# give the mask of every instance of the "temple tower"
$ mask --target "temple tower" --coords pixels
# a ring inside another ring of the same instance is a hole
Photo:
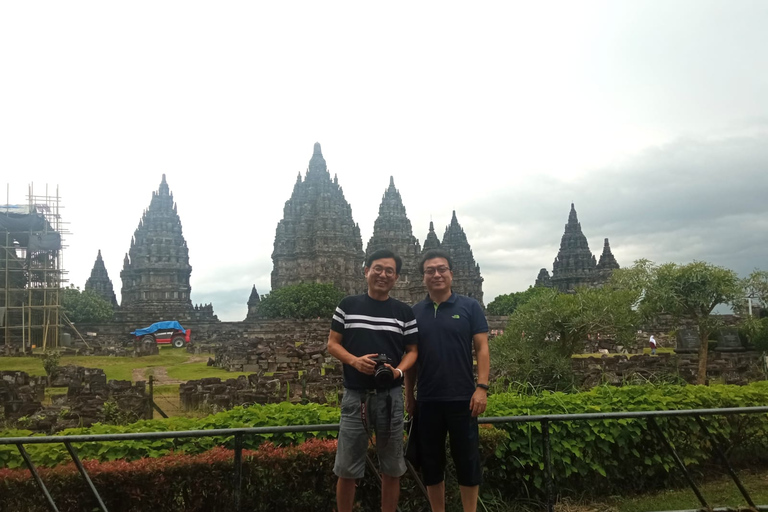
[[[248,321],[255,320],[258,316],[258,311],[260,304],[260,297],[256,288],[254,284],[251,293],[247,302],[247,315],[245,320]]]
[[[614,269],[619,269],[620,267],[610,248],[609,239],[605,237],[603,251],[596,266],[597,279],[598,285],[608,281]]]
[[[133,322],[140,326],[162,320],[216,320],[211,304],[193,307],[190,297],[190,277],[192,268],[189,262],[189,253],[173,198],[163,173],[159,190],[153,193],[149,207],[144,213],[134,234],[129,251],[124,260],[124,266],[121,272],[122,284],[122,298],[120,310],[115,316],[120,320]]]
[[[336,177],[331,180],[319,143],[315,143],[312,157],[304,181],[299,174],[290,199],[285,203],[284,216],[277,226],[272,256],[273,262],[271,284],[273,291],[285,286],[308,282],[331,283],[346,294],[360,294],[366,289],[363,274],[364,255],[359,227],[354,222],[350,205],[346,200]]]
[[[118,306],[112,282],[108,275],[108,273],[102,258],[101,251],[98,249],[98,254],[90,275],[85,284],[85,290],[91,290],[109,302],[115,307]]]
[[[428,234],[425,240],[422,252],[425,253],[430,250],[439,249],[440,247],[440,241],[434,229],[434,225],[432,221],[430,221],[429,230]]]
[[[591,286],[595,277],[594,272],[597,264],[594,256],[590,251],[586,237],[582,232],[575,208],[572,202],[568,222],[562,237],[559,251],[553,264],[553,270],[551,280],[552,286],[562,292],[572,291],[578,286]]]
[[[441,244],[439,248],[451,255],[453,266],[453,283],[452,290],[457,293],[474,298],[484,307],[482,285],[483,279],[480,273],[479,265],[475,263],[474,257],[469,243],[463,229],[458,222],[455,211],[453,211],[451,222],[446,228]]]
[[[374,224],[373,234],[368,243],[366,251],[366,258],[375,251],[381,249],[387,249],[391,250],[401,257],[403,261],[399,278],[389,295],[408,304],[414,304],[424,298],[426,291],[421,278],[421,274],[417,267],[421,257],[421,248],[418,240],[413,236],[411,223],[407,216],[399,191],[395,187],[393,177],[390,177],[390,183],[383,196],[379,210],[379,214]]]
[[[552,286],[550,275],[546,268],[542,268],[539,273],[534,285],[536,287],[542,287],[551,288]]]

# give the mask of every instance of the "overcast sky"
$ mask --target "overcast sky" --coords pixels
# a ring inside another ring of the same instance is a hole
[[[747,273],[768,263],[768,1],[532,1],[493,2],[77,2],[3,2],[0,6],[0,167],[8,189],[0,203],[26,203],[30,183],[36,194],[59,194],[68,228],[64,261],[70,282],[83,288],[100,248],[120,301],[122,263],[143,212],[165,173],[176,202],[190,253],[193,303],[213,303],[220,320],[242,321],[251,287],[269,292],[274,233],[299,172],[305,172],[315,142],[320,142],[331,174],[336,173],[367,245],[390,174],[400,191],[416,237],[423,243],[431,219],[440,237],[455,209],[483,273],[486,304],[499,294],[527,289],[543,266],[551,271],[572,201],[594,254],[599,257],[605,236],[622,267],[643,256],[658,263],[703,260]]]

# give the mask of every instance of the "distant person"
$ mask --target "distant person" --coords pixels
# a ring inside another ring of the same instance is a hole
[[[406,304],[390,297],[389,293],[398,279],[402,264],[402,259],[389,250],[378,250],[367,258],[364,271],[368,287],[367,293],[342,299],[333,316],[327,347],[330,354],[343,363],[344,394],[341,405],[341,417],[334,471],[338,478],[336,492],[338,512],[351,512],[354,504],[356,481],[364,476],[367,451],[372,429],[376,431],[376,444],[382,480],[381,511],[392,512],[396,510],[400,492],[400,478],[406,471],[403,451],[404,413],[402,386],[404,374],[417,360],[418,329],[412,309]],[[376,374],[377,356],[386,356],[390,362],[377,364],[389,370],[388,374]]]
[[[427,252],[422,259],[420,268],[429,295],[413,307],[419,327],[419,358],[416,366],[406,374],[406,407],[409,414],[418,418],[418,440],[423,481],[427,488],[430,505],[433,512],[445,512],[445,486],[444,479],[446,434],[450,436],[451,453],[455,464],[464,512],[476,512],[482,474],[477,417],[486,410],[490,364],[487,321],[480,305],[475,299],[454,293],[452,289],[452,261],[447,253],[436,250]],[[474,375],[473,349],[477,360],[477,382]]]
[[[657,343],[653,335],[651,335],[649,341],[650,346],[651,350],[651,355],[656,355]]]

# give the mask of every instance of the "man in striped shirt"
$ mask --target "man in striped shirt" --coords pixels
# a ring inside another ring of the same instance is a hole
[[[418,329],[413,311],[408,305],[388,296],[399,276],[402,260],[390,250],[378,250],[367,258],[364,272],[368,286],[367,294],[345,297],[334,312],[327,346],[329,353],[343,363],[344,394],[341,406],[341,418],[334,472],[338,477],[336,491],[338,512],[352,512],[356,481],[364,476],[368,441],[373,429],[376,433],[376,443],[382,481],[381,509],[385,512],[395,512],[400,492],[400,478],[406,471],[402,442],[404,413],[402,387],[404,372],[414,364],[417,358]],[[384,383],[374,378],[377,363],[372,359],[385,354],[390,362],[385,364],[393,373],[394,379]]]

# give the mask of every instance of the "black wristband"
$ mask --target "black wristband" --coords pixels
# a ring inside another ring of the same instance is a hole
[[[483,389],[487,391],[489,390],[489,386],[486,384],[477,383],[476,386],[478,388],[479,388]]]

